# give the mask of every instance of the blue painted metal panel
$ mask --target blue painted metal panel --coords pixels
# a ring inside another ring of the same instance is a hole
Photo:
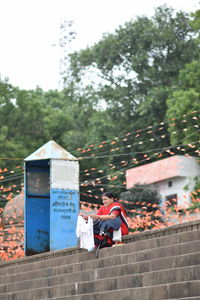
[[[76,228],[78,211],[79,209],[79,192],[76,190],[54,189],[50,189],[50,216],[51,220],[50,225],[50,250],[58,250],[71,247],[77,246]]]
[[[49,246],[50,226],[50,208],[49,201],[50,203],[49,197],[47,198],[29,197],[27,195],[26,208],[26,248],[26,254],[29,255],[40,253],[44,252],[49,251]]]
[[[25,251],[26,255],[30,255],[44,252],[49,251],[50,233],[50,197],[49,188],[50,190],[49,175],[50,171],[49,164],[49,160],[40,160],[42,161],[30,162],[26,162],[25,167],[25,232]]]
[[[27,188],[26,171],[26,165],[24,162],[24,171],[25,169],[24,176],[24,192],[25,190],[24,199],[24,249],[26,255],[27,253],[27,198],[26,194]]]
[[[76,228],[78,211],[79,211],[79,192],[74,186],[67,189],[63,189],[59,187],[50,190],[50,159],[44,159],[42,160],[26,161],[25,166],[25,193],[26,197],[25,202],[25,251],[26,255],[30,255],[45,252],[51,250],[57,250],[77,246]]]

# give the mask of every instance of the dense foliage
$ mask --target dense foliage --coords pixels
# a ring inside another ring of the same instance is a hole
[[[129,216],[134,218],[138,218],[139,217],[141,221],[145,218],[148,218],[148,222],[146,222],[145,230],[146,229],[150,229],[154,227],[155,226],[155,222],[163,223],[164,221],[162,217],[161,211],[158,215],[159,206],[161,202],[160,197],[160,196],[157,190],[151,186],[146,184],[142,185],[136,184],[134,187],[126,191],[121,193],[119,196],[120,199],[123,200],[123,204],[128,213]],[[138,232],[139,231],[143,231],[144,229],[144,222],[140,224],[142,225],[137,227]]]
[[[127,168],[150,162],[168,156],[172,153],[183,153],[175,146],[190,143],[196,143],[195,147],[183,148],[197,157],[199,147],[197,143],[199,132],[198,113],[194,114],[199,108],[200,65],[199,56],[199,37],[198,33],[200,21],[199,10],[190,16],[183,12],[176,12],[166,7],[158,7],[153,18],[139,17],[121,26],[112,34],[105,34],[99,42],[92,46],[71,55],[71,80],[63,91],[53,90],[45,92],[40,88],[33,90],[23,90],[13,86],[6,80],[0,79],[0,170],[14,170],[18,165],[23,167],[23,159],[52,138],[58,143],[74,155],[81,158],[81,200],[93,203],[100,203],[99,195],[103,190],[111,188],[118,193],[125,191],[124,179],[124,172]],[[0,185],[9,186],[15,182],[12,177],[8,177],[6,172],[0,180]],[[18,186],[23,176],[18,178]],[[173,119],[177,120],[173,126]]]

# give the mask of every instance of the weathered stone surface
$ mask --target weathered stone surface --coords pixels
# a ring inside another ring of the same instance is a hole
[[[117,299],[128,300],[137,299],[135,300],[188,299],[194,300],[200,299],[200,230],[199,223],[197,221],[186,224],[180,224],[168,229],[159,231],[143,233],[139,235],[131,235],[124,238],[126,244],[118,247],[101,249],[99,259],[96,259],[95,252],[88,252],[77,247],[28,257],[15,261],[0,264],[0,299],[3,300],[62,300],[66,299],[77,300],[104,300]]]

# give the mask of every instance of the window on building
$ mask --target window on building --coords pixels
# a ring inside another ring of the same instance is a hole
[[[172,187],[172,181],[170,181],[172,180],[168,181],[168,187]]]
[[[176,205],[177,205],[177,194],[174,194],[166,196],[166,206],[169,207]]]

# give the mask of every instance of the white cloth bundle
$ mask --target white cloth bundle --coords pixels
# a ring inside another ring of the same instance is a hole
[[[114,230],[113,233],[113,240],[112,238],[113,242],[120,241],[121,243],[122,239],[121,226],[118,230]]]
[[[92,251],[95,247],[94,241],[93,226],[93,219],[90,217],[88,217],[88,221],[86,222],[82,216],[78,216],[76,231],[76,234],[79,239],[80,237],[80,248],[87,249],[88,251]]]

